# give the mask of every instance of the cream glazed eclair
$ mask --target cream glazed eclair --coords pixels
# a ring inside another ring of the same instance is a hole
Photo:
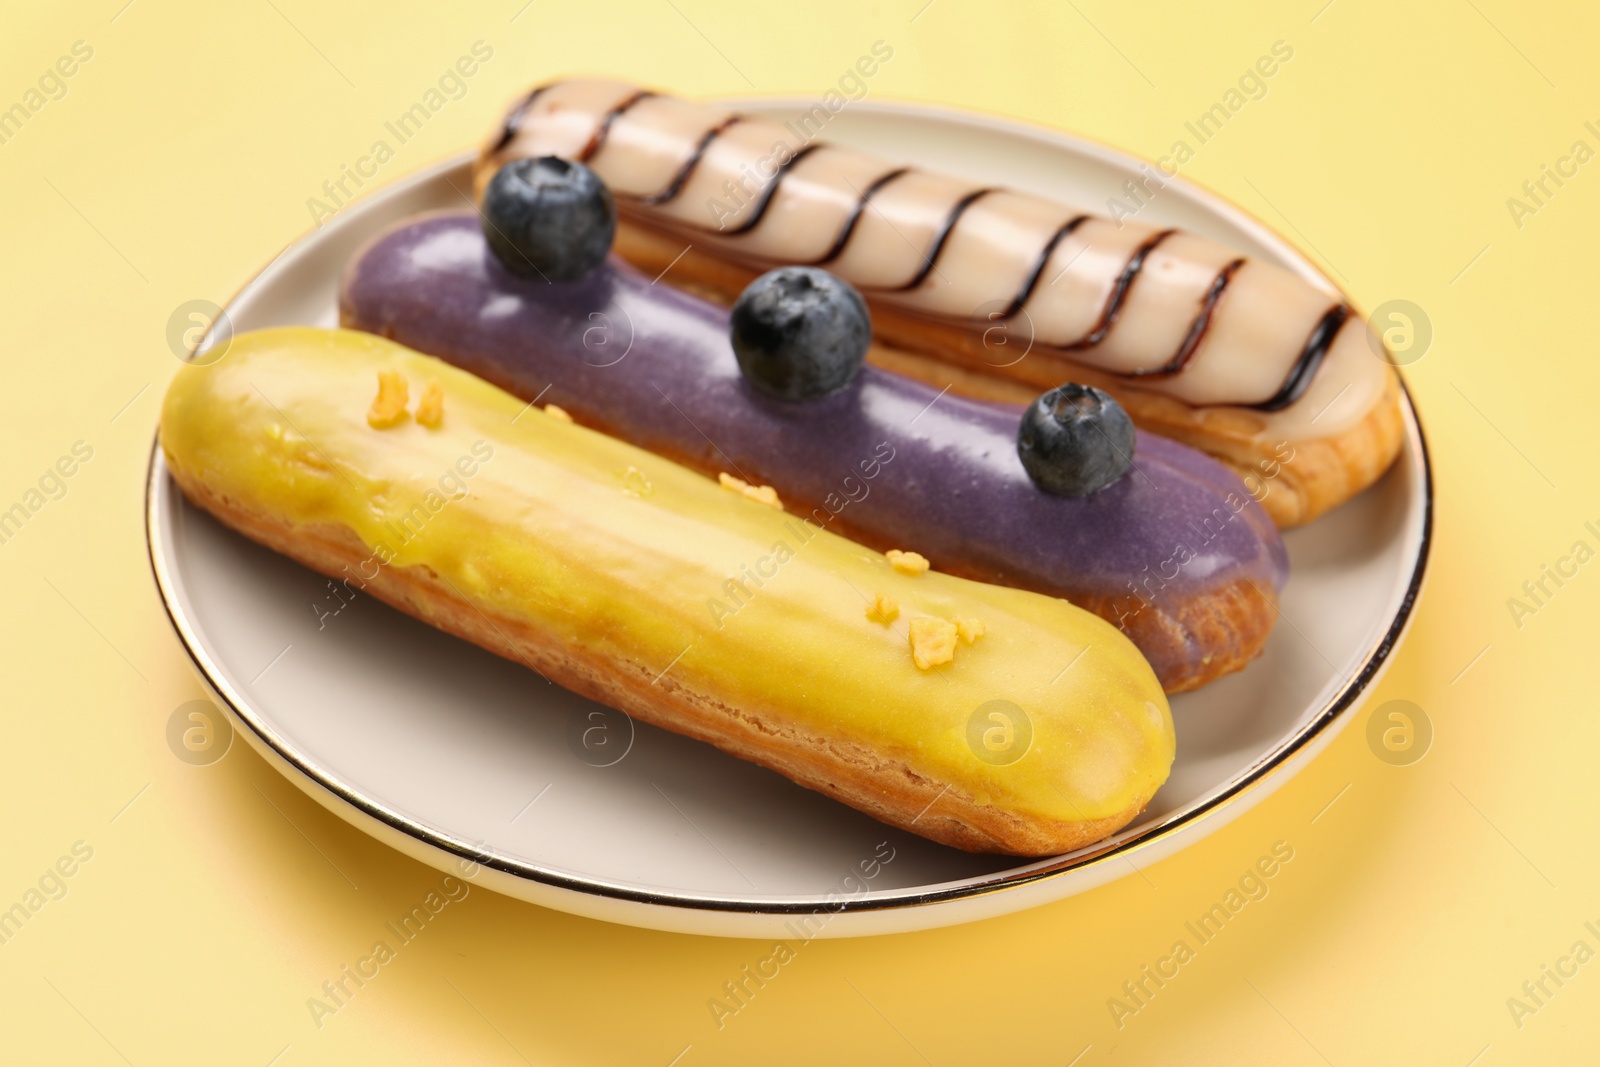
[[[340,291],[340,321],[445,359],[532,403],[552,403],[583,424],[714,476],[772,489],[774,503],[807,522],[878,549],[915,551],[942,572],[1065,598],[1117,625],[1145,653],[1168,692],[1190,690],[1249,664],[1259,654],[1276,620],[1288,559],[1278,531],[1231,471],[1198,451],[1148,433],[1137,436],[1131,470],[1106,488],[1082,497],[1055,496],[1034,485],[1017,454],[1020,408],[961,397],[870,364],[835,394],[804,401],[774,399],[749,385],[731,347],[729,312],[696,296],[656,284],[615,257],[581,280],[556,283],[516,276],[492,253],[476,217],[457,213],[426,216],[381,233],[349,262]],[[711,612],[736,611],[743,595],[735,587]]]
[[[1343,297],[1308,284],[1289,272],[1183,231],[1093,216],[1037,196],[902,166],[812,139],[806,120],[783,124],[610,81],[579,78],[545,85],[517,103],[480,155],[474,180],[480,193],[496,169],[513,158],[552,155],[586,162],[615,194],[621,220],[616,250],[652,274],[674,265],[669,279],[730,302],[759,271],[781,264],[820,265],[858,287],[873,307],[878,363],[980,396],[1021,402],[1067,379],[1101,387],[1119,399],[1140,426],[1208,451],[1239,471],[1280,526],[1306,522],[1372,484],[1398,455],[1402,432],[1399,379],[1364,322]]]
[[[238,335],[220,362],[180,369],[162,404],[160,442],[171,474],[188,499],[241,533],[324,574],[348,580],[404,612],[531,668],[578,693],[763,765],[893,825],[958,848],[1026,855],[1055,854],[1097,841],[1133,820],[1167,777],[1174,754],[1173,721],[1158,682],[1134,646],[1103,620],[1054,598],[933,573],[903,575],[880,554],[743,497],[662,457],[540,411],[466,372],[373,335],[351,331],[281,328]],[[735,614],[718,621],[703,606],[731,573],[758,560],[774,565],[762,589]],[[862,589],[898,603],[897,623],[876,622],[863,611]],[[998,709],[1007,717],[1008,736],[985,735]]]

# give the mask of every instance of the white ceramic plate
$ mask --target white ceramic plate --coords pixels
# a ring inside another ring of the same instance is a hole
[[[595,723],[592,705],[525,670],[365,598],[320,621],[313,604],[329,605],[325,579],[238,536],[185,503],[153,450],[148,487],[148,530],[153,568],[172,621],[201,673],[246,739],[292,781],[340,816],[423,862],[448,871],[474,860],[480,884],[535,903],[601,919],[661,929],[731,936],[857,935],[929,928],[1015,911],[1108,882],[1198,841],[1281,785],[1340,730],[1392,651],[1409,617],[1422,579],[1431,528],[1431,485],[1425,443],[1407,397],[1405,446],[1393,471],[1364,495],[1286,538],[1293,566],[1280,621],[1261,659],[1245,671],[1173,701],[1179,748],[1172,776],[1138,824],[1088,850],[1037,862],[964,854],[892,829],[767,771],[670,733],[620,722],[609,736],[625,755],[607,767],[570,738]],[[861,103],[843,110],[826,128],[827,138],[980,180],[1009,184],[1101,211],[1140,162],[1079,139],[1000,121],[924,108]],[[424,209],[467,207],[465,158],[413,176],[361,201],[289,248],[241,291],[226,310],[234,331],[284,324],[334,325],[339,272],[363,241],[394,221]],[[1327,284],[1296,251],[1228,203],[1179,181],[1169,184],[1143,213],[1149,221],[1183,226]],[[744,101],[745,110],[783,118],[798,110],[791,101]]]

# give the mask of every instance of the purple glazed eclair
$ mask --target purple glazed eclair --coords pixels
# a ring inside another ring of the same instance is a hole
[[[775,399],[746,384],[731,348],[728,310],[645,277],[615,257],[581,281],[553,283],[510,275],[489,249],[473,214],[439,214],[408,222],[374,239],[348,266],[340,293],[340,322],[439,357],[531,402],[556,405],[578,422],[724,480],[731,488],[772,486],[786,511],[881,551],[915,551],[945,573],[1062,597],[1118,625],[1147,657],[1168,693],[1190,690],[1244,666],[1259,653],[1274,623],[1288,560],[1276,527],[1233,472],[1198,451],[1149,434],[1138,435],[1132,469],[1117,482],[1085,497],[1054,496],[1035,487],[1016,453],[1019,407],[971,400],[869,365],[844,389],[808,402]],[[728,561],[736,611],[743,580],[737,559]]]

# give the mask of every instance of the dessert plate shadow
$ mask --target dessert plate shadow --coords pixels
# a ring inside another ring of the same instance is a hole
[[[1040,861],[963,854],[891,828],[716,749],[610,714],[527,671],[366,598],[337,600],[327,580],[229,531],[183,500],[155,447],[148,467],[147,526],[152,567],[171,620],[201,675],[244,738],[286,777],[339,816],[423,862],[526,901],[600,919],[671,931],[754,938],[865,935],[950,925],[1027,908],[1118,879],[1194,843],[1252,806],[1292,776],[1346,724],[1402,635],[1420,588],[1430,539],[1432,486],[1424,438],[1407,394],[1405,446],[1395,467],[1367,493],[1286,538],[1293,566],[1280,621],[1261,659],[1244,672],[1172,701],[1179,743],[1172,777],[1136,824],[1095,847]],[[1082,139],[990,118],[907,105],[859,103],[831,118],[826,138],[950,172],[1037,192],[1094,210],[1139,174],[1139,161]],[[335,325],[339,273],[365,240],[399,219],[424,210],[469,208],[468,161],[463,157],[410,176],[356,203],[288,248],[237,294],[201,349],[234,332],[284,324]],[[1259,223],[1214,195],[1174,179],[1141,211],[1141,220],[1185,227],[1326,284],[1310,263]],[[741,101],[744,110],[784,119],[805,109],[793,101]]]

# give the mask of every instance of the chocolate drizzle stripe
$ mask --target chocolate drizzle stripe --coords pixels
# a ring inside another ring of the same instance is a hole
[[[999,318],[1010,319],[1020,312],[1030,298],[1048,263],[1061,241],[1089,219],[1089,215],[1081,214],[1066,221],[1054,232],[1042,249],[1025,281]]]
[[[1247,261],[1243,258],[1238,258],[1225,265],[1211,283],[1201,301],[1200,309],[1173,357],[1165,364],[1159,367],[1131,372],[1127,377],[1140,378],[1166,377],[1175,375],[1182,371],[1199,347],[1208,329],[1215,308],[1233,276]]]
[[[935,268],[949,237],[961,217],[970,206],[985,195],[999,190],[993,187],[983,187],[968,193],[953,205],[932,242],[923,264],[916,274],[906,283],[891,291],[907,291],[917,288]]]
[[[1348,305],[1338,304],[1328,310],[1321,318],[1311,332],[1301,354],[1287,375],[1283,384],[1276,394],[1261,403],[1243,406],[1266,412],[1276,412],[1293,404],[1305,393],[1342,327],[1351,318],[1352,310]]]
[[[813,142],[802,147],[793,153],[785,162],[780,165],[770,182],[762,191],[752,213],[751,217],[731,230],[724,231],[726,235],[736,235],[746,233],[755,227],[761,221],[770,205],[774,196],[790,169],[813,151],[821,147],[818,143]]]
[[[618,103],[601,118],[594,132],[582,150],[577,154],[576,159],[581,162],[586,162],[594,156],[604,144],[615,119],[640,102],[658,95],[648,90],[638,90]]]
[[[557,82],[550,85],[542,85],[531,91],[520,104],[507,115],[503,125],[501,136],[490,151],[490,155],[497,154],[505,149],[517,134],[524,116],[539,96]]]
[[[1176,233],[1176,229],[1168,229],[1156,233],[1136,248],[1115,281],[1104,308],[1095,327],[1081,339],[1061,347],[1067,350],[1079,350],[1095,346],[1102,342],[1116,322],[1122,307],[1149,254],[1166,239]]]
[[[856,202],[828,251],[820,258],[813,261],[811,265],[818,266],[829,263],[838,258],[844,251],[864,211],[872,197],[881,189],[896,179],[910,172],[910,167],[903,167],[889,171],[877,178],[861,191]]]
[[[710,144],[726,130],[744,119],[742,115],[732,114],[706,131],[669,183],[659,192],[645,196],[634,198],[640,204],[650,206],[662,204],[672,200],[680,193],[699,164]]]

